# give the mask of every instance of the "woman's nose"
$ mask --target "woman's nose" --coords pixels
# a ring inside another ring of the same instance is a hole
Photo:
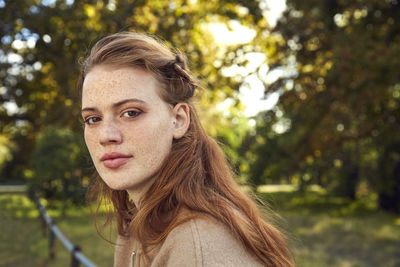
[[[122,141],[122,135],[120,131],[116,125],[112,122],[105,122],[104,120],[101,131],[100,136],[100,144],[104,146],[106,145],[113,144],[120,144]]]

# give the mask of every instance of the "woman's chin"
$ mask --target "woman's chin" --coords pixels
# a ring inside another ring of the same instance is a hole
[[[115,181],[109,182],[105,181],[105,182],[110,189],[114,190],[123,191],[121,190],[126,190],[130,187],[129,186],[125,184],[119,183],[113,182]]]

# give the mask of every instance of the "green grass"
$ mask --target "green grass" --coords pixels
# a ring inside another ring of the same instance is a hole
[[[288,193],[261,194],[262,198],[268,202],[286,221],[286,227],[292,238],[292,246],[298,265],[310,267],[331,266],[343,267],[352,266],[400,266],[400,215],[391,214],[376,210],[376,204],[374,196],[355,202],[336,197],[310,192],[304,194]]]
[[[331,266],[337,267],[360,266],[400,266],[400,215],[391,214],[376,210],[374,198],[369,197],[356,202],[349,201],[315,192],[309,192],[302,194],[291,192],[276,192],[274,193],[261,193],[260,196],[270,204],[286,221],[286,229],[291,235],[291,242],[298,266],[312,267]],[[59,241],[56,248],[56,258],[53,262],[48,260],[48,239],[44,236],[36,207],[24,195],[0,195],[0,266],[69,266],[70,256]],[[61,219],[57,210],[51,210],[50,214],[55,220],[59,227],[69,240],[81,246],[84,254],[99,266],[112,266],[113,254],[113,246],[99,237],[94,228],[93,219],[87,208],[82,209],[74,208],[68,210],[67,218]]]
[[[45,236],[36,206],[24,195],[10,195],[6,194],[0,196],[0,267],[19,266],[44,266],[48,267],[63,266],[69,266],[70,262],[70,254],[63,246],[59,240],[55,242],[56,259],[50,261],[48,258],[49,249],[48,232]],[[63,233],[73,244],[78,245],[82,248],[82,252],[92,261],[99,266],[112,266],[113,260],[113,246],[100,238],[97,234],[93,224],[93,218],[88,209],[72,208],[68,210],[68,215],[65,219],[61,219],[57,210],[49,210],[50,215]]]

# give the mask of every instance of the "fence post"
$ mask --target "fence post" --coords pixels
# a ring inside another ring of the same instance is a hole
[[[39,217],[41,222],[41,226],[43,233],[44,238],[47,235],[47,231],[49,231],[47,224],[45,220],[39,212]]]
[[[39,218],[41,222],[41,226],[43,233],[44,238],[47,235],[48,231],[52,231],[51,230],[47,224],[45,219],[42,214],[40,208],[40,202],[38,197],[34,196],[33,199],[35,202],[37,209],[38,207],[39,213]]]
[[[49,258],[53,260],[55,257],[55,235],[51,228],[50,227],[49,242]]]
[[[71,253],[71,267],[79,267],[80,263],[78,259],[75,257],[75,253],[81,251],[81,248],[80,247],[75,245],[72,250]]]

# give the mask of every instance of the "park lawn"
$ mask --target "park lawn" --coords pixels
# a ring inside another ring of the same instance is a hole
[[[345,267],[350,266],[400,266],[400,216],[379,211],[368,202],[359,201],[354,203],[342,199],[311,192],[304,194],[288,192],[286,193],[264,193],[259,195],[276,211],[282,216],[285,222],[282,227],[289,231],[292,246],[298,266],[312,267],[331,266]],[[49,262],[47,258],[48,248],[48,240],[44,237],[37,211],[33,203],[22,195],[0,195],[0,266],[68,266],[70,262],[69,255],[62,245],[58,242],[56,260]],[[54,218],[61,231],[75,244],[80,245],[85,255],[99,266],[112,266],[113,246],[102,239],[97,235],[93,225],[93,219],[87,208],[70,208],[66,219],[61,219],[57,211],[50,211],[50,215]]]
[[[51,261],[48,258],[48,235],[44,236],[43,228],[39,219],[39,213],[34,204],[28,198],[23,195],[0,195],[0,267],[39,266],[53,267],[60,266],[69,266],[70,262],[70,255],[60,242],[56,240],[56,259]],[[49,214],[66,237],[74,244],[80,246],[85,256],[98,266],[112,266],[113,260],[113,246],[102,239],[97,234],[93,224],[93,218],[90,212],[87,208],[70,208],[67,213],[67,217],[62,219],[59,212],[55,210],[50,210]]]
[[[262,199],[266,201],[271,207],[283,217],[283,227],[290,235],[292,246],[298,266],[314,267],[327,266],[343,267],[352,266],[386,266],[400,266],[400,216],[376,210],[376,197],[372,196],[365,197],[361,200],[354,202],[344,199],[314,192],[300,193],[282,193],[260,194]]]

